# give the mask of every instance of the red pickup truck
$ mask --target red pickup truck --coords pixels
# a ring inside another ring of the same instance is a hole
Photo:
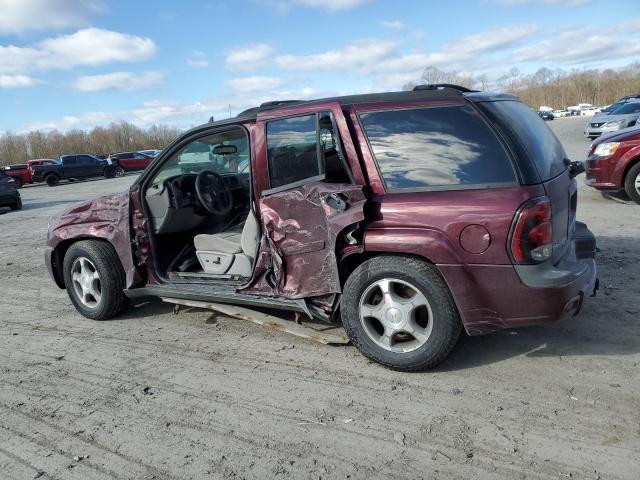
[[[33,159],[35,160],[30,160],[25,164],[21,164],[11,165],[4,168],[5,173],[15,180],[16,188],[21,188],[25,184],[29,184],[33,183],[33,166],[39,165],[52,164],[57,162],[52,159]]]

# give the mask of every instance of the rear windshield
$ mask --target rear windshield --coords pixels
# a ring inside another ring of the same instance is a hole
[[[565,162],[566,156],[563,146],[545,122],[532,110],[520,101],[508,101],[482,102],[478,105],[493,121],[503,133],[518,157],[518,163],[525,183],[533,183],[531,164],[535,166],[540,181],[545,181],[554,177],[566,170],[567,166]]]

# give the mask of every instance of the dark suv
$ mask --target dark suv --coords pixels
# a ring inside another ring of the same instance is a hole
[[[413,91],[349,96],[310,101],[272,102],[243,112],[234,118],[196,127],[174,141],[125,193],[96,199],[69,210],[51,222],[45,261],[57,285],[66,289],[73,304],[86,317],[105,320],[123,311],[131,298],[155,296],[169,302],[193,305],[230,304],[296,311],[329,323],[343,325],[350,340],[366,356],[389,367],[407,371],[433,367],[448,355],[463,329],[473,336],[504,328],[547,323],[580,312],[585,296],[596,289],[595,238],[584,224],[575,220],[577,199],[575,176],[581,167],[568,161],[563,147],[541,118],[513,95],[474,92],[456,86],[427,85]]]

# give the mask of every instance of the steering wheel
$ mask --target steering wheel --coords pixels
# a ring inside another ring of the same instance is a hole
[[[230,212],[233,207],[233,195],[224,178],[220,175],[210,170],[204,170],[199,173],[196,178],[195,183],[196,194],[200,202],[206,210],[213,214],[220,215],[224,215]]]

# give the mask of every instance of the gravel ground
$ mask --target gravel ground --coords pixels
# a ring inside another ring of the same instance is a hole
[[[598,238],[601,292],[588,302],[580,316],[549,326],[506,331],[482,337],[463,337],[448,360],[437,370],[419,374],[394,373],[366,360],[352,347],[326,347],[238,320],[213,317],[210,312],[192,309],[173,315],[172,306],[153,300],[112,321],[89,322],[75,312],[64,292],[56,288],[46,274],[42,257],[48,217],[84,199],[126,188],[133,177],[68,184],[53,188],[35,186],[23,188],[24,210],[0,215],[0,368],[0,477],[9,479],[50,478],[78,479],[125,478],[294,478],[565,479],[637,479],[640,473],[640,282],[640,207],[605,198],[580,182],[579,219],[587,222]],[[550,123],[574,160],[583,158],[588,144],[581,133],[585,119],[559,119]]]

